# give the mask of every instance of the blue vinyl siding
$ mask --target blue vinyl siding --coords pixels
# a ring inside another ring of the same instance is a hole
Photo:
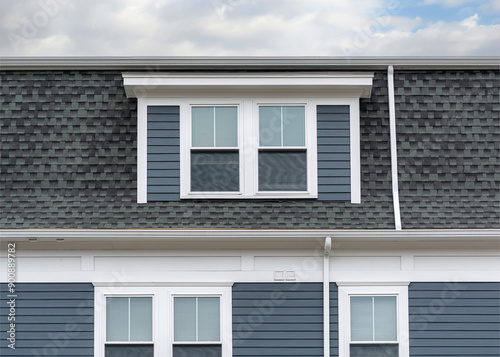
[[[334,283],[330,283],[330,356],[338,356],[339,351],[338,338],[338,286]]]
[[[318,166],[318,199],[332,201],[350,201],[351,197],[350,176],[350,114],[348,105],[321,105],[317,107],[317,144]]]
[[[147,149],[148,161],[148,174],[147,172],[148,186],[147,190],[148,196],[148,201],[176,201],[180,200],[180,147],[179,121],[179,106],[148,106],[147,119],[147,127],[148,145]]]
[[[500,283],[411,283],[409,287],[410,357],[428,356],[467,357],[500,356]]]
[[[233,356],[285,357],[294,356],[311,356],[318,357],[323,356],[323,322],[322,283],[236,283],[233,287]]]
[[[6,332],[10,323],[7,318],[9,312],[7,284],[3,283],[1,287],[0,306],[0,328],[4,336],[0,341],[0,356],[69,356],[90,357],[94,355],[94,286],[89,283],[16,283],[16,318],[15,322],[16,336],[16,350],[7,347],[9,343],[6,339]]]

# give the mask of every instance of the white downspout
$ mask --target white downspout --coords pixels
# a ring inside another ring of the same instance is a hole
[[[399,199],[398,176],[397,144],[396,127],[394,84],[394,71],[393,66],[388,66],[388,85],[389,107],[390,131],[391,162],[392,184],[392,190],[394,211],[395,227],[396,230],[402,230]]]
[[[330,261],[331,241],[331,237],[325,237],[324,256],[324,265],[323,298],[323,303],[324,309],[323,313],[324,335],[324,357],[330,357]]]

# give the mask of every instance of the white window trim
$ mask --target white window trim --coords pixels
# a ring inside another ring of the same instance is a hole
[[[351,203],[361,203],[360,147],[359,118],[359,98],[370,98],[374,72],[364,72],[282,73],[257,73],[253,74],[231,73],[210,74],[206,73],[140,73],[126,72],[122,74],[127,97],[138,99],[138,112],[137,193],[137,203],[147,203],[147,105],[178,105],[182,102],[186,103],[186,98],[210,99],[209,103],[215,103],[225,97],[254,98],[258,96],[269,98],[283,97],[297,102],[309,101],[303,94],[323,105],[336,104],[350,104],[351,146]],[[289,191],[271,196],[254,195],[245,198],[292,198],[299,196],[291,196]],[[310,188],[304,198],[317,198],[317,180],[312,191]],[[222,194],[218,198],[242,198],[243,194],[233,196]],[[187,198],[186,192],[181,191],[181,198]],[[181,150],[181,165],[185,158]],[[186,117],[186,112],[182,113],[181,107],[181,117]],[[239,177],[241,182],[245,177]],[[180,180],[185,181],[183,175]]]
[[[351,203],[361,203],[360,147],[359,98],[330,98],[326,97],[314,98],[267,97],[263,98],[249,97],[205,98],[194,97],[178,99],[170,98],[138,98],[138,177],[137,186],[138,196],[138,203],[147,203],[147,106],[180,106],[180,166],[181,174],[180,199],[218,198],[223,199],[251,199],[318,198],[317,155],[317,116],[316,109],[318,105],[350,105],[350,131]],[[307,172],[308,190],[304,192],[258,192],[258,173],[257,169],[258,139],[258,117],[253,116],[259,104],[275,104],[288,105],[299,104],[306,105],[306,138],[308,166]],[[240,193],[228,192],[190,193],[190,156],[191,138],[190,109],[192,105],[233,105],[238,106],[238,146],[240,154]],[[254,164],[250,171],[243,163],[243,159],[248,160]],[[254,135],[246,135],[249,131]],[[242,120],[243,117],[250,120]]]
[[[338,290],[339,332],[339,357],[350,357],[349,349],[350,345],[350,296],[358,296],[362,295],[371,296],[396,296],[397,300],[397,322],[398,326],[397,330],[398,336],[397,341],[399,349],[399,357],[409,357],[409,320],[408,297],[408,283],[400,285],[364,285],[360,286],[348,285],[340,285]]]
[[[172,347],[174,342],[173,329],[173,297],[178,296],[219,296],[221,300],[221,335],[222,357],[232,357],[232,302],[231,287],[217,286],[205,286],[175,287],[169,286],[147,287],[105,286],[96,286],[94,296],[94,332],[94,353],[96,357],[105,357],[106,331],[106,297],[139,297],[149,296],[153,297],[153,333],[154,355],[172,357]]]

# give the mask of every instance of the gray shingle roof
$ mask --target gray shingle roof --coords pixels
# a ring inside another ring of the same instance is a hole
[[[491,228],[500,226],[500,90],[500,80],[499,71],[398,71],[395,75],[397,121],[401,211],[403,228],[433,227],[438,228]]]
[[[0,228],[272,228],[389,229],[394,227],[390,175],[390,156],[386,74],[378,71],[375,76],[372,97],[361,101],[361,138],[362,204],[316,201],[226,201],[222,200],[136,203],[136,101],[125,98],[120,71],[3,71],[0,98],[1,159]],[[403,225],[407,228],[490,228],[498,225],[498,207],[493,206],[491,201],[498,189],[498,142],[498,72],[450,72],[428,72],[422,79],[416,72],[396,73],[400,166]],[[475,93],[474,101],[489,98],[492,108],[482,112],[473,106],[467,113],[468,122],[456,122],[455,130],[461,130],[461,123],[470,128],[470,134],[450,136],[443,121],[416,120],[416,116],[427,115],[426,119],[440,118],[449,113],[448,102],[460,93],[465,104],[470,96],[467,89]],[[431,141],[452,143],[458,137],[464,150],[471,153],[462,160],[453,156],[458,149],[429,146]],[[454,182],[454,176],[472,167],[481,184],[472,186],[469,180]],[[437,166],[428,159],[439,153],[448,166]],[[425,98],[407,96],[411,91],[430,92]],[[469,149],[465,141],[476,141],[487,140]],[[493,83],[488,89],[491,94],[482,94],[486,82]],[[450,87],[455,88],[454,92],[437,96]],[[489,77],[497,75],[496,85]],[[422,105],[429,109],[422,113]],[[464,80],[461,74],[469,74]]]

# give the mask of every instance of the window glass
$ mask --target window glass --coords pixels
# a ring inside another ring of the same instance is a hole
[[[204,192],[231,191],[239,191],[239,156],[238,152],[232,151],[214,151],[192,151],[191,156],[191,191]]]
[[[105,348],[105,357],[153,357],[154,353],[154,349],[153,345],[107,345]]]
[[[305,146],[305,106],[259,106],[259,145],[265,147],[282,146],[280,147],[293,146]]]
[[[222,349],[220,345],[203,345],[189,346],[177,345],[173,347],[173,357],[222,357]]]
[[[292,151],[260,151],[258,160],[259,180],[259,191],[303,191],[307,190],[307,156],[305,151],[296,152]]]
[[[106,338],[108,342],[152,341],[152,297],[106,297]]]
[[[399,353],[399,348],[398,344],[351,344],[350,349],[350,357],[398,357]]]
[[[192,107],[192,147],[237,147],[237,107],[214,107]]]
[[[174,341],[188,342],[193,341],[217,342],[220,341],[220,297],[174,297]]]
[[[351,312],[351,341],[397,341],[397,305],[395,296],[353,296],[350,298]]]

